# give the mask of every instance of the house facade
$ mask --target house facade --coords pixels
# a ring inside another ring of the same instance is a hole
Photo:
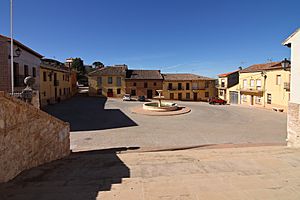
[[[51,59],[42,59],[41,65],[40,68],[40,99],[41,105],[42,107],[46,105],[56,103],[66,99],[69,98],[75,94],[72,87],[72,70],[68,67],[67,67],[62,63],[58,61]]]
[[[111,97],[123,97],[125,93],[125,83],[126,73],[128,69],[129,68],[125,65],[117,65],[113,66],[109,66],[104,68],[97,69],[88,74],[89,86],[89,95],[92,96],[98,95],[102,96]]]
[[[288,106],[287,135],[287,145],[290,147],[294,147],[299,148],[300,146],[300,114],[299,116],[300,110],[300,81],[299,77],[300,73],[300,28],[299,28],[284,41],[283,44],[291,49],[291,94],[290,101]]]
[[[35,78],[35,85],[32,87],[38,91],[40,87],[39,79],[40,81],[40,66],[42,55],[38,53],[16,40],[14,40],[14,56],[14,67],[13,65],[14,92],[20,92],[24,89],[25,85],[24,83],[24,79],[29,76]],[[10,44],[11,39],[5,36],[0,35],[0,91],[11,92],[11,66]]]
[[[149,99],[151,99],[155,96],[157,96],[157,94],[156,90],[162,90],[163,86],[163,78],[160,72],[160,70],[127,70],[125,82],[126,88],[125,90],[127,94],[131,94],[132,97],[144,96]]]
[[[163,96],[167,99],[181,100],[200,101],[206,101],[210,98],[216,96],[215,79],[210,78],[197,75],[193,74],[163,74],[164,81],[163,82]]]
[[[274,108],[278,108],[286,110],[290,99],[290,66],[283,69],[282,62],[270,62],[272,63],[256,64],[251,66],[240,71],[239,78],[239,86],[238,90],[240,94],[240,103],[242,104],[256,106],[261,107]]]
[[[218,75],[218,81],[217,85],[218,93],[219,98],[220,98],[227,101],[229,103],[234,104],[238,104],[239,102],[239,94],[237,88],[238,90],[239,80],[239,70],[236,71]]]

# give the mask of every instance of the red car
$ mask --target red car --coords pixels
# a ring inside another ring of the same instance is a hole
[[[209,104],[213,104],[226,105],[227,103],[227,101],[217,97],[212,97],[214,98],[209,99]]]

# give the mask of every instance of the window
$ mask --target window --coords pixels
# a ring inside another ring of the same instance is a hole
[[[102,84],[102,77],[97,77],[97,86],[101,86]]]
[[[209,92],[205,92],[205,97],[209,97]]]
[[[247,88],[248,86],[247,79],[244,79],[243,82],[243,88]]]
[[[131,89],[133,90],[131,90],[131,95],[134,96],[136,96],[136,90]]]
[[[178,90],[182,90],[182,83],[178,83]]]
[[[225,79],[221,79],[221,87],[225,87]]]
[[[44,91],[43,94],[44,98],[46,95],[46,91]]]
[[[186,90],[190,90],[190,84],[188,83],[186,83]]]
[[[121,77],[117,77],[117,86],[121,86]]]
[[[205,88],[208,88],[209,86],[209,81],[205,81]]]
[[[112,77],[108,77],[108,84],[112,84],[113,82]]]
[[[220,89],[219,96],[223,96],[224,94],[224,92],[225,91],[221,90]]]
[[[155,82],[152,84],[155,86],[158,84]]]
[[[29,72],[28,67],[27,65],[24,65],[24,75],[25,77],[29,76]]]
[[[117,90],[117,94],[121,94],[121,89],[119,87]]]
[[[144,84],[144,88],[148,88],[148,85],[146,81]]]
[[[47,75],[45,71],[43,73],[43,80],[44,82],[47,81]]]
[[[247,102],[247,95],[241,95],[242,100],[243,102]]]
[[[255,85],[255,81],[256,80],[252,79],[250,81],[250,87],[254,87]]]
[[[257,104],[261,104],[263,102],[261,100],[262,98],[258,96],[256,96],[255,99],[255,103]]]
[[[272,102],[272,98],[271,94],[267,94],[267,104],[271,104]]]
[[[137,85],[135,81],[133,84],[133,86],[136,86]]]
[[[173,87],[171,82],[170,84],[169,82],[168,86],[168,90],[172,90]]]
[[[32,76],[35,77],[36,77],[36,68],[34,66],[32,69]]]
[[[64,73],[62,79],[65,80],[65,78]]]
[[[256,82],[256,88],[257,90],[261,90],[261,79],[257,79]]]
[[[174,98],[174,93],[170,93],[170,99],[173,100]]]
[[[59,96],[63,95],[62,94],[62,91],[60,87],[59,92]]]
[[[66,88],[63,89],[63,93],[65,96],[66,92]]]
[[[281,75],[277,75],[276,78],[276,85],[281,85]]]
[[[190,93],[186,93],[186,99],[189,100],[190,98]]]

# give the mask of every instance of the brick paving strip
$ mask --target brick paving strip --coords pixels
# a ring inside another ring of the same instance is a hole
[[[85,199],[90,200],[94,199],[109,200],[117,199],[124,200],[197,200],[208,199],[229,200],[240,199],[244,200],[251,199],[276,199],[285,200],[300,199],[300,149],[291,149],[281,146],[262,146],[260,147],[246,147],[206,149],[201,150],[195,149],[172,151],[152,152],[118,153],[126,150],[126,148],[74,153],[68,158],[50,163],[23,173],[14,180],[8,183],[0,185],[0,198],[5,199]]]

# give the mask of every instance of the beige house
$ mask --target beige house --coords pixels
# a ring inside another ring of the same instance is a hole
[[[239,70],[235,71],[223,74],[219,74],[218,77],[218,82],[217,86],[218,92],[218,97],[222,99],[227,101],[229,103],[234,104],[238,104],[239,102],[239,94],[237,88],[238,90],[239,82]]]
[[[34,89],[39,90],[40,85],[39,80],[41,59],[43,56],[35,51],[16,40],[14,40],[14,55],[10,55],[10,38],[6,37],[7,36],[0,35],[0,91],[12,92],[11,91],[11,56],[14,56],[14,64],[13,69],[14,77],[14,92],[20,92],[25,88],[24,82],[24,78],[28,76],[35,78],[35,82]]]
[[[202,101],[206,101],[210,98],[216,96],[215,79],[210,78],[193,74],[163,74],[164,79],[163,84],[163,96],[167,99],[183,100]]]
[[[42,62],[40,68],[40,99],[41,105],[42,107],[46,105],[56,103],[66,99],[69,98],[75,94],[72,90],[72,77],[74,74],[71,69],[60,62],[52,59],[42,59]]]
[[[286,67],[283,67],[283,62],[270,62],[272,63],[256,64],[251,66],[240,71],[239,78],[239,86],[238,90],[240,94],[240,103],[246,105],[250,105],[254,106],[271,108],[276,109],[282,109],[286,110],[290,99],[290,66]]]
[[[88,74],[89,88],[89,95],[93,96],[97,95],[109,97],[123,97],[125,93],[125,84],[126,72],[128,68],[126,65],[117,65],[113,66],[109,66],[104,68],[97,69]]]

